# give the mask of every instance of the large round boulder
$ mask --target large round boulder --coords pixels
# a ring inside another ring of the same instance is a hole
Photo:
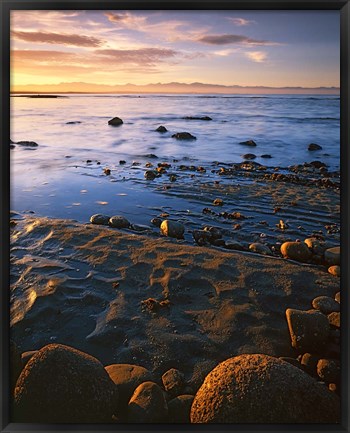
[[[306,243],[302,242],[284,242],[281,246],[280,251],[284,258],[287,258],[301,262],[305,262],[306,261],[310,258],[311,254],[311,253]]]
[[[130,400],[128,406],[128,422],[133,423],[157,423],[166,422],[168,417],[168,406],[163,391],[155,382],[147,381],[138,386]]]
[[[112,417],[118,401],[118,393],[117,388],[100,362],[90,355],[68,346],[57,344],[49,344],[41,349],[29,360],[18,379],[14,393],[14,417],[16,422],[55,423],[99,423],[112,422]]]
[[[221,363],[209,373],[196,395],[191,408],[191,423],[198,423],[336,423],[340,421],[340,401],[337,395],[329,391],[325,385],[321,384],[300,369],[284,361],[267,355],[257,354],[245,354],[227,360]]]
[[[328,248],[325,252],[324,254],[325,260],[328,265],[340,265],[340,260],[341,256],[340,247],[338,246],[336,247]]]
[[[160,226],[160,230],[161,234],[165,236],[179,239],[183,239],[184,231],[185,228],[184,225],[176,221],[168,220],[163,220]]]

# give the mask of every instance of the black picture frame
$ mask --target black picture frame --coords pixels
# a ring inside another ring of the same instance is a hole
[[[348,0],[296,0],[292,1],[280,0],[228,1],[220,0],[214,4],[210,2],[177,0],[164,4],[157,3],[152,0],[146,3],[136,0],[114,2],[93,0],[77,1],[63,0],[59,1],[1,0],[1,32],[0,37],[2,72],[0,129],[2,137],[0,189],[1,193],[1,227],[0,231],[1,259],[1,290],[0,294],[1,322],[0,344],[1,348],[1,397],[0,419],[2,432],[31,431],[149,431],[157,430],[174,431],[242,431],[246,432],[263,431],[296,431],[300,432],[317,431],[349,431],[349,336],[348,302],[349,276],[349,227],[350,195],[349,174],[350,169],[349,150],[350,143],[349,132],[350,128],[349,105],[349,40],[350,6]],[[9,41],[10,29],[9,15],[11,10],[27,10],[25,9],[40,10],[84,9],[89,10],[157,9],[168,10],[231,10],[340,10],[341,20],[341,82],[340,86],[341,96],[341,246],[342,250],[341,263],[342,310],[341,356],[342,366],[341,370],[342,380],[341,400],[342,404],[342,420],[340,425],[215,425],[145,425],[74,425],[11,424],[9,409],[9,379],[10,375],[9,352],[9,245],[10,229],[9,225],[10,199],[10,153],[8,144],[10,137],[9,119],[10,107],[10,45]]]

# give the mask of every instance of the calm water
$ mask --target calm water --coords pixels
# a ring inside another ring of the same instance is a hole
[[[183,202],[174,203],[173,197],[160,196],[157,187],[158,178],[151,186],[144,179],[145,161],[179,161],[175,164],[186,164],[206,165],[214,161],[231,162],[241,162],[243,153],[253,153],[257,155],[256,162],[267,165],[284,167],[317,159],[326,163],[330,169],[339,169],[340,159],[340,101],[338,96],[300,95],[247,96],[151,95],[135,96],[119,95],[70,95],[64,98],[50,99],[35,99],[24,97],[11,97],[11,137],[13,141],[29,140],[39,143],[38,148],[25,148],[17,145],[11,152],[11,208],[20,212],[31,210],[42,216],[74,218],[84,222],[94,213],[102,213],[131,215],[134,222],[147,224],[153,215],[152,208],[157,207],[163,209],[189,205]],[[197,140],[189,142],[176,140],[170,135],[186,130],[196,136]],[[117,115],[125,122],[120,128],[107,125],[108,120]],[[183,120],[183,116],[210,116],[213,121]],[[312,142],[320,144],[323,150],[309,153],[307,146]],[[238,142],[252,139],[257,143],[256,147],[241,146]],[[154,130],[161,124],[170,131],[162,135]],[[113,171],[111,176],[104,175],[102,170],[107,166]],[[151,160],[146,154],[156,154],[159,160]],[[270,154],[274,158],[264,159],[259,157],[264,154]],[[126,161],[125,166],[118,165],[121,159]],[[66,122],[81,122],[72,125]],[[133,166],[134,161],[142,164]]]

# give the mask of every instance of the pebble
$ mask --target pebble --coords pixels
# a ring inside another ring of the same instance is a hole
[[[107,225],[108,225],[110,218],[111,217],[106,215],[100,214],[95,214],[90,217],[90,221],[92,224]]]
[[[156,129],[157,132],[164,133],[168,131],[167,128],[162,125],[160,126]]]
[[[332,265],[340,265],[340,246],[338,246],[336,247],[328,248],[324,253],[324,257],[327,264],[331,266]]]
[[[184,387],[185,383],[184,377],[183,373],[176,369],[175,368],[171,368],[162,375],[162,382],[165,390],[168,392],[169,396],[175,397],[176,396],[180,394]]]
[[[194,140],[197,138],[188,132],[181,132],[179,133],[173,134],[172,137],[177,139],[180,140]]]
[[[161,234],[170,237],[179,239],[183,239],[184,232],[185,228],[184,225],[176,221],[168,220],[163,220],[160,226],[160,230]]]
[[[158,173],[152,170],[147,170],[146,172],[145,170],[144,177],[148,180],[154,180],[158,175]]]
[[[222,199],[220,198],[216,198],[213,202],[214,205],[217,206],[223,206],[224,203]]]
[[[310,258],[311,254],[309,249],[307,245],[303,242],[284,242],[281,246],[280,250],[283,257],[298,261],[303,262],[307,261]]]
[[[110,119],[108,122],[109,125],[114,126],[119,126],[123,124],[123,120],[118,117],[113,117],[115,118]]]
[[[246,141],[240,142],[239,144],[251,146],[257,146],[257,144],[252,140],[248,140]]]
[[[329,323],[326,316],[320,312],[315,310],[307,311],[303,311],[290,308],[286,310],[286,317],[290,334],[292,346],[293,347],[301,352],[319,353],[327,345],[329,334]]]
[[[314,143],[310,143],[308,146],[308,150],[310,151],[321,150],[322,148],[323,147],[319,145]]]
[[[332,298],[328,296],[320,296],[313,299],[312,304],[313,308],[320,311],[325,314],[329,314],[333,312],[339,312],[340,310],[340,305]]]
[[[134,392],[128,404],[128,423],[159,423],[167,421],[168,413],[168,408],[163,391],[157,384],[151,381],[146,381],[138,386]]]
[[[335,276],[340,277],[340,266],[338,265],[333,265],[328,268],[328,273],[330,273],[330,274]]]
[[[109,219],[109,223],[108,223],[111,227],[118,228],[126,228],[130,227],[130,223],[126,218],[122,216],[116,215],[117,216],[113,216]]]
[[[328,318],[329,324],[337,328],[340,328],[340,312],[332,312],[327,316]]]
[[[317,373],[320,378],[321,379],[328,384],[331,383],[335,383],[335,384],[339,383],[340,379],[340,364],[338,360],[326,359],[320,359],[317,364]]]
[[[249,245],[249,250],[255,253],[266,255],[270,255],[271,253],[271,251],[269,247],[263,244],[257,242]]]

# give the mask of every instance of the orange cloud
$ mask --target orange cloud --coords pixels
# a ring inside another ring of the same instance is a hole
[[[42,43],[64,45],[76,46],[85,47],[98,47],[103,45],[104,41],[95,37],[91,36],[87,36],[75,34],[71,34],[43,32],[17,31],[12,31],[11,36],[16,39],[22,40],[27,42]]]
[[[267,53],[260,51],[256,51],[252,52],[246,52],[245,55],[250,59],[255,62],[260,63],[265,62],[267,58]]]

